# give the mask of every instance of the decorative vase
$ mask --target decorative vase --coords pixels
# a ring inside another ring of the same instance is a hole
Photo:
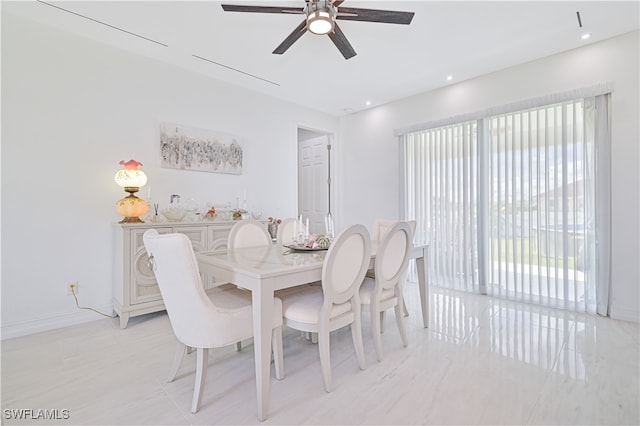
[[[268,223],[268,231],[272,239],[276,239],[277,235],[278,225],[276,222],[272,222]]]

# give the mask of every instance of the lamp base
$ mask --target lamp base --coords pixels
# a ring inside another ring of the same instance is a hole
[[[148,206],[145,201],[137,197],[131,192],[130,195],[119,200],[116,204],[116,210],[124,219],[118,223],[144,223],[139,217],[144,215],[148,210]]]
[[[125,224],[142,223],[144,223],[145,222],[138,217],[126,217],[117,223]]]

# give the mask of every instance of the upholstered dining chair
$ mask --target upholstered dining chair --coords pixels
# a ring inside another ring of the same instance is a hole
[[[411,230],[411,244],[413,244],[415,237],[417,223],[416,220],[409,220],[405,222],[409,225],[409,226]],[[409,267],[407,266],[401,279],[404,285],[405,282],[406,283],[408,272]],[[403,299],[403,307],[404,315],[407,316],[409,315],[408,312],[406,305],[406,304]]]
[[[371,328],[378,361],[382,361],[383,356],[382,351],[381,324],[384,319],[382,313],[391,308],[395,308],[395,314],[396,320],[403,344],[406,348],[408,344],[403,308],[404,300],[402,291],[403,277],[407,268],[413,233],[408,223],[404,222],[397,222],[385,235],[380,243],[376,254],[375,267],[375,278],[366,277],[359,291],[361,303],[363,309],[369,308],[371,316]]]
[[[264,224],[254,219],[241,219],[232,227],[228,236],[228,249],[250,247],[267,246],[272,244],[272,240]]]
[[[191,412],[196,413],[200,408],[208,364],[208,349],[223,347],[253,336],[253,327],[251,293],[247,291],[242,291],[231,285],[223,285],[210,290],[208,295],[203,287],[192,245],[187,236],[177,233],[160,235],[154,228],[144,232],[143,241],[149,257],[149,263],[155,275],[173,331],[178,340],[174,361],[167,381],[173,381],[188,349],[195,348],[197,353],[196,374]],[[280,379],[284,378],[282,343],[282,305],[280,299],[274,298],[273,330],[272,342],[276,374],[276,378]]]
[[[278,245],[283,246],[292,243],[294,239],[294,229],[298,232],[306,232],[306,224],[300,224],[298,218],[287,218],[282,220],[282,221],[278,228],[276,241]],[[294,293],[303,290],[304,286],[298,286],[276,291],[276,296],[282,296],[286,294]],[[317,333],[303,332],[302,333],[306,339],[312,341],[313,343],[317,343]],[[305,286],[314,285],[318,286],[322,285],[320,281],[310,283]]]
[[[304,332],[317,333],[318,344],[322,374],[326,391],[331,392],[333,388],[330,357],[330,332],[350,325],[355,351],[360,369],[366,369],[362,337],[359,288],[363,281],[370,258],[370,235],[363,225],[353,225],[344,230],[332,243],[326,254],[323,265],[321,286],[306,286],[299,291],[282,294],[284,325]]]
[[[377,219],[374,223],[371,232],[371,240],[376,242],[380,242],[392,227],[400,221],[396,220],[382,219]],[[370,268],[367,272],[366,276],[373,278],[375,278],[375,272],[374,268]]]
[[[278,227],[276,240],[278,245],[283,245],[291,243],[293,240],[293,234],[296,223],[299,220],[295,218],[287,218],[282,220],[282,221]],[[303,223],[302,228],[299,232],[303,232],[307,229]]]
[[[379,219],[374,222],[371,240],[378,242],[382,241],[392,227],[400,221],[397,220]],[[409,224],[412,231],[412,243],[413,241],[413,235],[415,234],[416,224],[416,220],[405,221]],[[366,276],[371,278],[375,278],[375,269],[373,268],[368,270]],[[381,330],[384,331],[384,311],[381,315]],[[406,305],[403,302],[403,311],[405,316],[409,315]],[[402,277],[403,281],[406,280],[407,273],[407,269]]]
[[[241,219],[230,230],[227,240],[227,246],[229,249],[249,247],[265,247],[272,244],[272,240],[264,224],[254,219]],[[236,344],[236,350],[239,352],[242,348],[242,342],[238,341]]]
[[[374,223],[372,228],[371,235],[371,241],[382,241],[386,235],[393,226],[399,222],[398,220],[382,219],[377,219]]]
[[[291,243],[294,239],[294,228],[301,226],[301,229],[297,229],[298,232],[302,232],[306,231],[306,227],[304,224],[300,225],[298,218],[287,218],[282,220],[278,227],[276,241],[279,246],[283,246]],[[310,285],[320,285],[320,281],[301,286],[293,287],[281,290],[277,290],[275,294],[280,297],[282,297],[286,294],[294,293],[303,290],[304,287]],[[314,343],[317,343],[317,333],[310,333],[302,331],[302,333],[306,338]]]

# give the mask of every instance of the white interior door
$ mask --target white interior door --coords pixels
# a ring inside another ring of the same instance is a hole
[[[325,218],[329,208],[329,194],[328,149],[329,135],[322,135],[299,141],[298,148],[298,205],[299,211],[305,219],[309,218],[310,233],[325,233]]]

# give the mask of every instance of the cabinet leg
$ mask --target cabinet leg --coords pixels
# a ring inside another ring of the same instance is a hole
[[[125,329],[127,327],[128,321],[130,316],[129,313],[122,313],[119,315],[120,319],[120,325],[121,329]]]

